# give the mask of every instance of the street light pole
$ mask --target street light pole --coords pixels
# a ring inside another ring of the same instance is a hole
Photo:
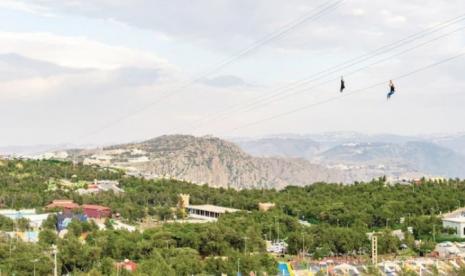
[[[56,245],[52,245],[52,252],[54,255],[54,276],[58,276],[57,262],[57,258],[58,250]]]
[[[32,259],[33,265],[33,276],[36,276],[36,262],[38,262],[38,259],[34,259],[33,261]]]

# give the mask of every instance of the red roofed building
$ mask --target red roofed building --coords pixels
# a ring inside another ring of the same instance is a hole
[[[110,217],[111,215],[111,209],[108,207],[98,205],[84,204],[83,206],[82,204],[83,213],[88,216],[86,217],[93,218],[103,218]]]
[[[130,272],[134,272],[137,268],[137,263],[134,262],[130,260],[126,259],[122,262],[116,263],[116,267],[118,270],[123,269],[124,269]]]
[[[80,207],[79,205],[73,202],[73,200],[53,200],[53,202],[46,206],[46,209],[55,209],[53,208],[63,209],[63,211],[71,211]]]

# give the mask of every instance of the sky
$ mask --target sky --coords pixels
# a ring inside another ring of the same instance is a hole
[[[279,133],[311,133],[341,131],[419,135],[430,133],[453,133],[465,131],[465,79],[463,74],[465,65],[465,37],[465,2],[461,0],[332,0],[328,1],[316,0],[201,0],[197,1],[127,0],[34,0],[0,0],[0,146],[44,144],[103,144],[142,140],[165,134],[177,133],[226,137],[260,136]],[[390,78],[395,82],[397,92],[391,100],[385,100]],[[339,79],[343,75],[348,89],[339,94]]]

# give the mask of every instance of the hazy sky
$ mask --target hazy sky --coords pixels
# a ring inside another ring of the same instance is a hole
[[[0,0],[0,145],[72,143],[76,144],[114,142],[143,139],[169,133],[211,134],[221,136],[251,136],[275,133],[308,133],[334,131],[386,132],[404,134],[465,131],[465,56],[399,80],[395,78],[425,66],[465,52],[465,16],[461,20],[412,39],[385,53],[334,71],[326,70],[389,44],[465,14],[465,0],[347,0],[323,13],[320,18],[288,26],[338,1],[279,0],[169,0],[66,0]],[[391,101],[386,101],[387,83],[393,77],[398,91]],[[340,97],[337,77],[344,74],[348,90]],[[321,78],[292,90],[296,82],[316,76]],[[358,90],[381,82],[385,84],[358,92]],[[282,116],[276,116],[301,107],[301,111]],[[214,67],[225,60],[229,60],[226,66]],[[273,115],[277,118],[256,123]],[[274,95],[278,95],[275,101],[268,100]],[[269,35],[273,33],[283,33],[275,37]],[[261,40],[258,47],[250,46]]]

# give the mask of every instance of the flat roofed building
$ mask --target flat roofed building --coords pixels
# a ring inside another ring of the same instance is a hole
[[[445,228],[451,228],[456,230],[456,231],[455,235],[461,238],[465,238],[465,217],[463,216],[459,216],[461,217],[455,217],[443,218],[442,220],[444,229]]]
[[[40,214],[36,214],[36,210],[34,209],[23,209],[19,210],[7,209],[3,209],[1,210],[0,211],[0,215],[15,220],[22,218],[29,220],[29,222],[30,226],[36,229],[41,227],[42,223],[47,219],[50,214],[48,213]]]
[[[111,210],[109,207],[97,205],[88,204],[84,204],[83,206],[82,204],[83,213],[89,217],[92,218],[104,218],[111,217]]]
[[[238,209],[224,207],[206,204],[207,205],[188,205],[187,208],[188,212],[191,217],[203,219],[216,219],[221,215],[227,213],[231,213],[241,211]]]

